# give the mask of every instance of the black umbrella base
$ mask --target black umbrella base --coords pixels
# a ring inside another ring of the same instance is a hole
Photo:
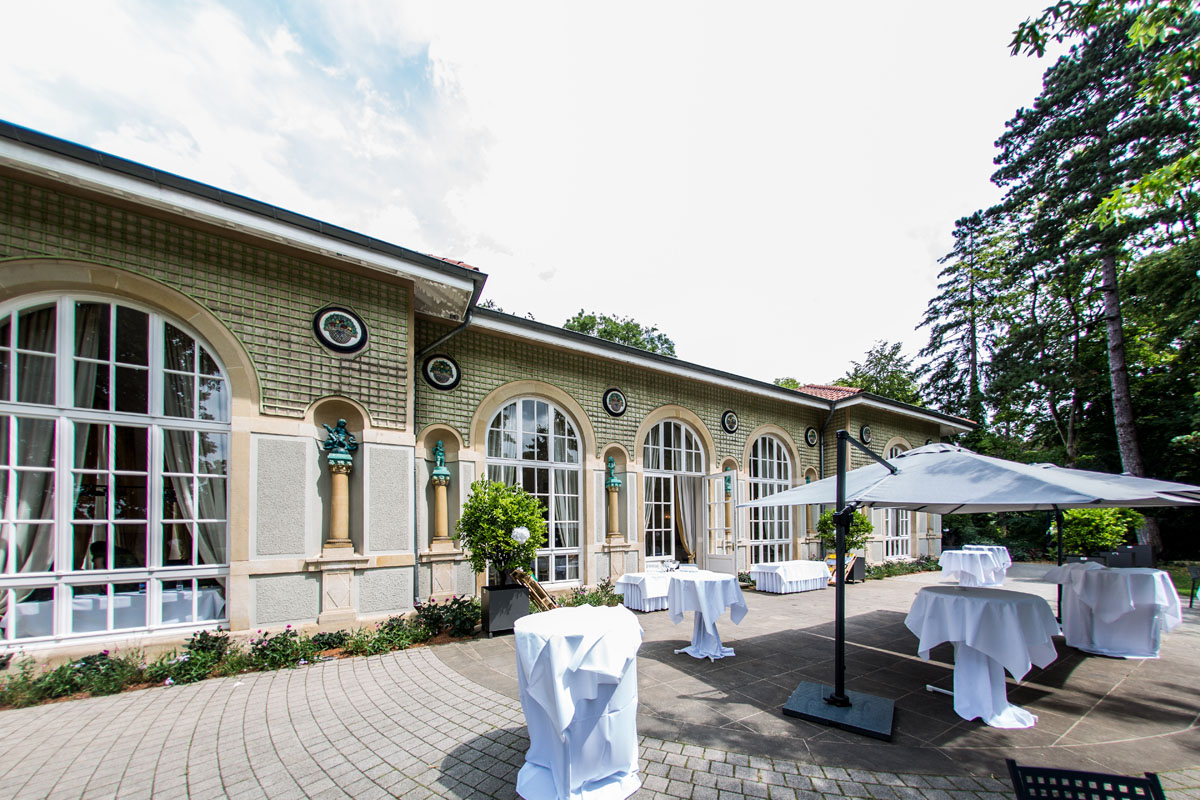
[[[849,706],[836,706],[826,702],[825,698],[834,693],[833,687],[823,684],[805,681],[800,683],[782,709],[782,714],[834,727],[886,741],[891,741],[894,710],[894,702],[889,699],[854,691],[847,690],[846,694],[850,701]]]

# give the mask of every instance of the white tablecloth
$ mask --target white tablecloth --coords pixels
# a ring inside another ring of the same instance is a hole
[[[1011,556],[1006,547],[997,545],[974,545],[968,544],[961,548],[966,551],[971,551],[976,550],[990,552],[993,554],[997,561],[999,568],[1006,571],[1012,564]]]
[[[750,576],[755,582],[757,590],[775,593],[793,593],[827,588],[830,575],[829,569],[824,561],[812,561],[797,560],[776,563],[751,565]]]
[[[626,573],[619,577],[615,585],[615,591],[624,595],[623,605],[628,608],[645,612],[667,610],[667,597],[670,581],[670,573],[659,571],[657,572],[648,572]]]
[[[1087,652],[1117,657],[1136,658],[1158,658],[1162,635],[1181,623],[1181,608],[1177,592],[1168,574],[1162,571],[1148,568],[1105,568],[1093,562],[1080,562],[1053,568],[1042,579],[1063,585],[1063,624],[1067,644]]]
[[[982,550],[944,550],[939,558],[939,565],[948,578],[956,578],[961,586],[999,586],[1003,584],[1007,567],[1001,567],[998,557],[990,551]]]
[[[622,800],[639,789],[636,722],[637,704],[636,657],[644,633],[633,614],[625,608],[580,606],[533,614],[516,621],[514,632],[520,697],[529,732],[530,747],[517,778],[517,792],[527,800]]]
[[[939,644],[950,641],[955,646],[954,705],[956,713],[968,720],[980,717],[990,726],[1008,728],[1032,727],[1038,718],[1023,709],[1008,704],[1005,693],[1004,669],[1020,682],[1033,665],[1044,667],[1053,662],[1057,655],[1052,639],[1060,630],[1050,606],[1044,599],[1031,594],[996,589],[937,586],[920,589],[905,621],[906,626],[919,637],[918,654],[928,660],[930,651]]]
[[[685,611],[695,611],[695,618],[691,646],[674,651],[712,660],[736,654],[733,649],[722,645],[716,626],[717,621],[728,607],[733,623],[738,625],[748,611],[736,576],[705,571],[682,573],[673,571],[668,592],[669,617],[676,624],[682,621]]]

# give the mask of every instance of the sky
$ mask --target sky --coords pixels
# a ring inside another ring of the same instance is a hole
[[[469,263],[490,275],[483,296],[507,310],[558,326],[581,309],[637,319],[670,335],[680,358],[764,381],[785,375],[820,384],[842,376],[876,340],[900,341],[912,357],[927,341],[927,329],[915,330],[937,285],[938,259],[951,248],[953,221],[1000,199],[990,180],[995,140],[1018,108],[1033,103],[1050,60],[1009,56],[1010,32],[1048,0],[802,2],[311,2],[92,0],[75,2],[0,0],[0,118],[368,234],[408,248]]]

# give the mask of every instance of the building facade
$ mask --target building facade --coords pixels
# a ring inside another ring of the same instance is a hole
[[[736,503],[830,474],[835,430],[850,429],[883,455],[967,431],[971,423],[862,393],[797,392],[476,307],[486,276],[476,269],[415,252],[18,127],[0,124],[0,650],[52,648],[81,643],[164,640],[215,624],[238,630],[313,624],[348,625],[410,610],[418,598],[475,592],[479,582],[450,536],[473,481],[484,478],[519,484],[543,500],[551,536],[533,568],[550,591],[588,584],[673,557],[732,572],[757,562],[821,556],[813,508],[735,510]],[[940,521],[934,515],[875,513],[877,534],[866,555],[874,561],[940,551]]]

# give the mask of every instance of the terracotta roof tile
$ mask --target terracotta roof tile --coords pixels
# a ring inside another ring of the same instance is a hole
[[[799,391],[826,399],[836,401],[863,392],[862,388],[812,384],[804,384],[799,387]]]
[[[479,268],[462,261],[434,255],[431,257],[433,257],[450,264],[474,270],[479,272]]]

